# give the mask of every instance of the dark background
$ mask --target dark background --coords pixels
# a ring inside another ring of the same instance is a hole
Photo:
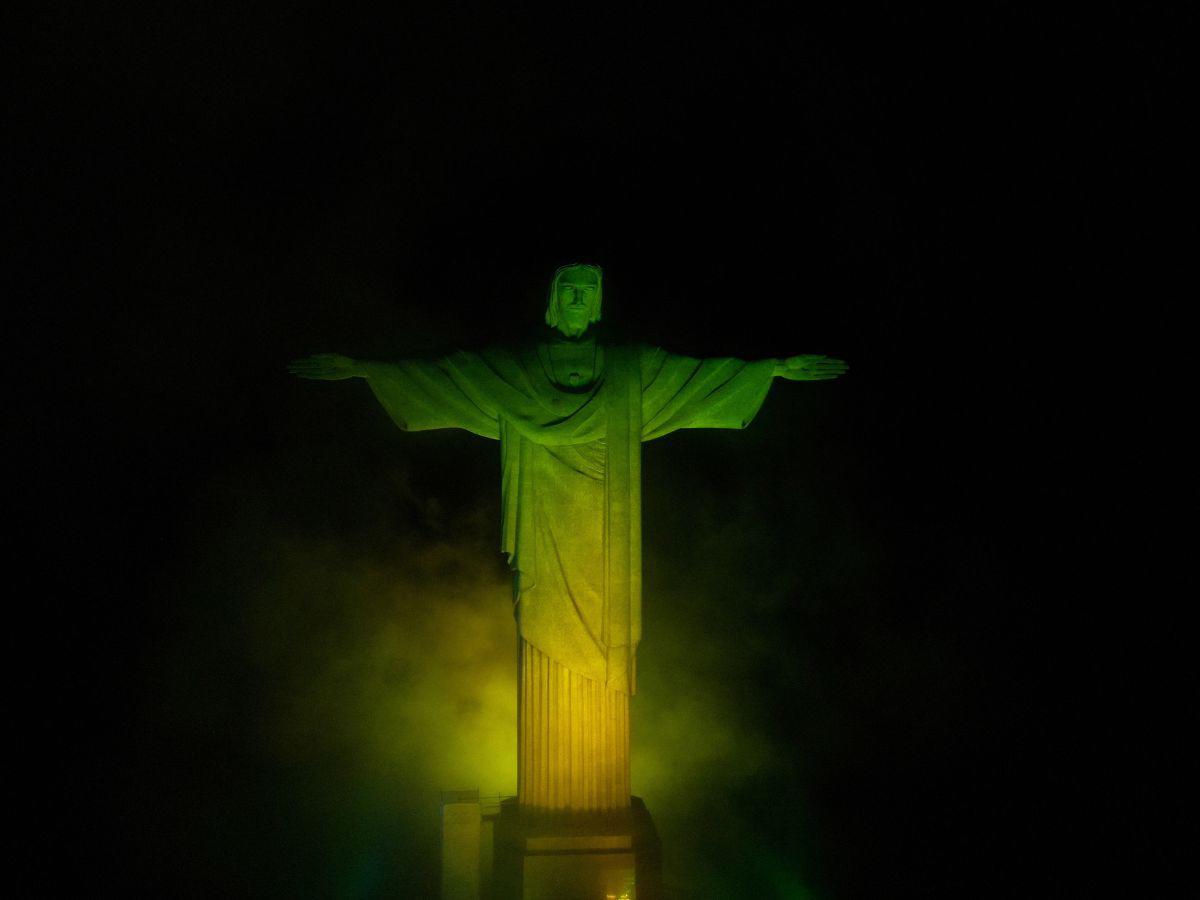
[[[59,11],[30,18],[9,118],[19,157],[13,167],[17,349],[22,458],[13,486],[31,547],[14,567],[20,615],[10,637],[22,745],[34,763],[16,787],[32,816],[24,859],[37,884],[78,878],[147,893],[274,896],[423,896],[435,882],[421,821],[356,825],[388,848],[370,876],[347,884],[318,851],[330,834],[292,794],[332,791],[318,768],[296,780],[251,727],[277,699],[223,642],[253,577],[237,554],[213,552],[213,535],[272,528],[335,542],[414,540],[494,521],[495,447],[474,440],[410,441],[394,431],[361,385],[309,385],[284,375],[287,359],[326,349],[372,358],[484,345],[535,331],[553,267],[578,258],[606,268],[606,328],[685,353],[753,358],[821,351],[849,359],[851,374],[832,385],[778,385],[748,432],[678,434],[646,448],[648,590],[698,566],[716,586],[690,614],[731,661],[731,689],[769,745],[796,760],[788,779],[741,782],[689,825],[691,847],[735,874],[706,886],[678,867],[667,879],[694,896],[865,896],[1091,896],[1148,847],[1136,818],[1138,775],[1156,762],[1133,684],[1144,641],[1106,594],[1140,540],[1125,514],[1123,438],[1144,413],[1105,372],[1144,366],[1118,315],[1156,237],[1142,209],[1155,169],[1157,79],[1173,23],[1099,4],[1082,16],[979,2],[950,8],[846,4],[803,12],[697,5],[676,19],[604,8],[542,16],[518,4],[497,12],[439,3],[382,16],[324,10]],[[801,873],[793,884],[738,865],[760,846]],[[718,573],[695,522],[737,523]],[[209,686],[164,706],[156,691],[171,668]],[[385,474],[398,458],[417,480],[395,488]],[[193,648],[164,662],[162,646]]]

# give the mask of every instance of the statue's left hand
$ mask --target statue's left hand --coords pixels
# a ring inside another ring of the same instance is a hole
[[[341,354],[327,353],[318,353],[302,359],[293,360],[288,366],[288,372],[301,378],[319,380],[340,380],[358,377],[365,377],[366,373],[359,361]]]
[[[848,365],[842,360],[822,355],[809,354],[793,356],[777,362],[774,375],[795,381],[808,381],[831,380],[839,377],[848,371]]]

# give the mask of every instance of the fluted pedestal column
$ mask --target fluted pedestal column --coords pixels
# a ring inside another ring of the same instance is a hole
[[[518,801],[522,807],[546,811],[595,811],[628,809],[630,802],[630,762],[629,695],[605,689],[603,685],[568,670],[523,640],[520,651],[520,678],[518,718]]]

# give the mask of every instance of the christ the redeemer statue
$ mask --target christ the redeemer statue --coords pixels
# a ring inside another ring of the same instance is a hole
[[[576,264],[559,268],[551,283],[545,319],[549,335],[525,347],[454,353],[436,361],[365,362],[334,354],[319,354],[291,363],[289,370],[302,378],[330,380],[364,377],[394,422],[406,431],[457,427],[501,442],[502,548],[514,573],[514,610],[519,634],[518,801],[521,808],[580,811],[625,809],[631,804],[629,705],[636,686],[636,653],[641,634],[641,507],[640,444],[683,428],[745,428],[756,415],[775,376],[795,381],[833,380],[848,369],[843,361],[813,354],[751,362],[730,358],[694,359],[647,346],[602,344],[588,328],[600,319],[603,284],[599,266]]]

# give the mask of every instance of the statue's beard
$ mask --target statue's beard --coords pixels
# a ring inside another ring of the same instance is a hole
[[[560,314],[559,331],[568,337],[578,337],[583,335],[587,330],[590,325],[586,311],[577,315]]]

